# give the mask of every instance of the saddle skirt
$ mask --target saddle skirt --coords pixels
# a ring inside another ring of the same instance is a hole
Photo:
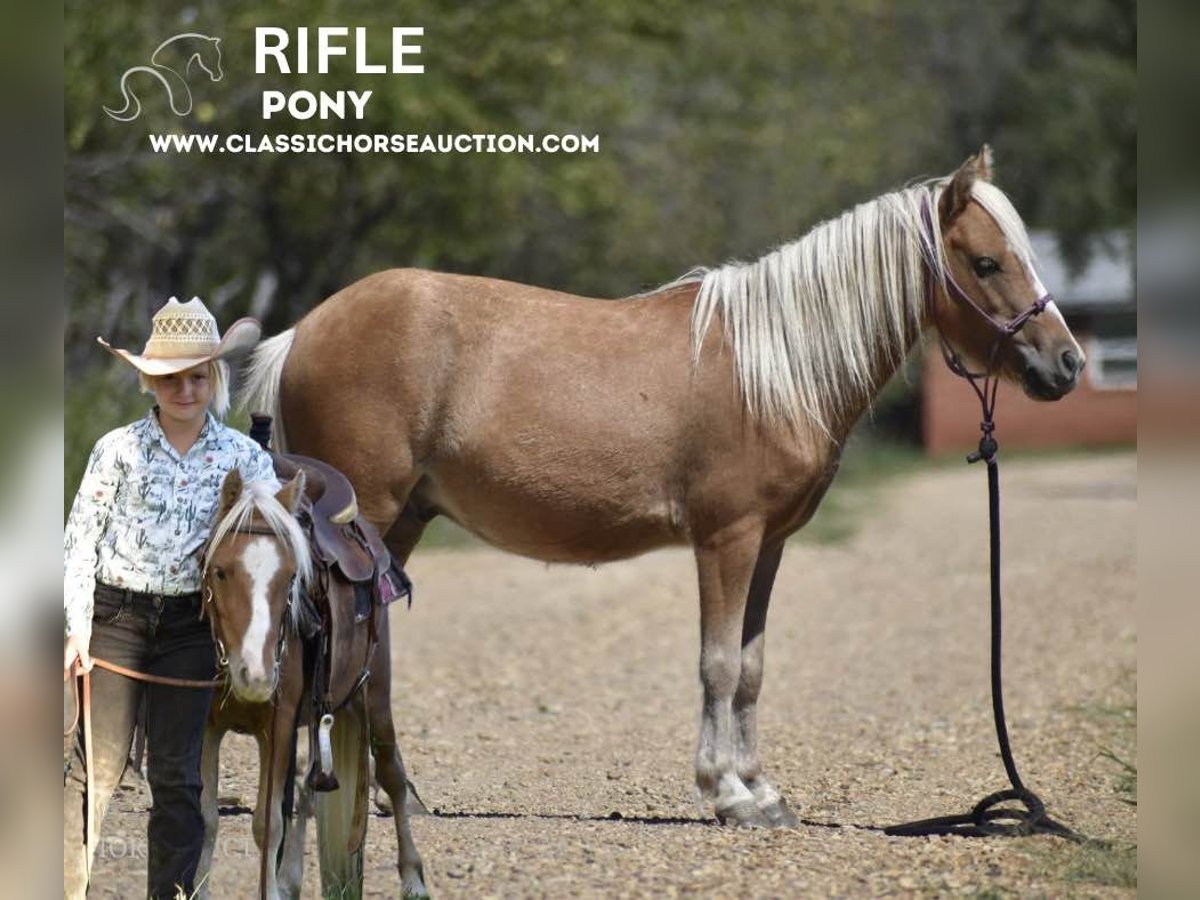
[[[271,453],[277,477],[291,480],[299,470],[305,473],[305,497],[297,517],[309,537],[315,563],[320,570],[354,586],[355,605],[354,620],[356,624],[370,618],[373,604],[387,605],[403,595],[411,603],[411,583],[401,568],[393,560],[377,530],[359,513],[353,488],[348,479],[337,469],[319,460],[301,455]],[[313,609],[302,613],[302,621],[311,613],[320,618],[324,610]]]

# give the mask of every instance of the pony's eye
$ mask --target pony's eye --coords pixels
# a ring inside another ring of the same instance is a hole
[[[217,580],[222,582],[226,580],[226,573],[222,568],[218,567],[214,567],[213,572],[214,576]]]
[[[993,258],[985,256],[975,258],[973,262],[973,268],[977,277],[981,278],[985,278],[1000,271],[1000,266]]]

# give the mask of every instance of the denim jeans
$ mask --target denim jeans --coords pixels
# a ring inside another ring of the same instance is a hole
[[[148,684],[96,667],[91,671],[93,758],[97,836],[109,801],[122,775],[130,749],[139,703],[144,695],[146,706],[147,778],[152,797],[148,834],[148,897],[173,899],[180,888],[190,897],[203,842],[200,761],[204,728],[213,690]],[[210,679],[215,673],[215,650],[208,622],[200,620],[201,595],[166,596],[135,593],[97,585],[89,654],[148,674],[191,679]],[[68,766],[64,789],[64,896],[83,897],[86,893],[85,837],[86,803],[84,749],[81,727]]]

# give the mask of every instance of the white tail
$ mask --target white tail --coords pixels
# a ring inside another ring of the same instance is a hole
[[[295,327],[260,343],[253,352],[244,373],[244,382],[237,396],[237,407],[247,412],[261,412],[272,416],[272,449],[280,454],[287,451],[285,430],[280,407],[280,386],[283,368],[295,337]]]
[[[335,897],[341,900],[361,900],[364,874],[364,846],[368,815],[369,763],[369,743],[366,688],[336,716],[330,733],[333,764],[338,774],[339,789],[329,792],[319,792],[314,795],[318,856],[323,897]]]

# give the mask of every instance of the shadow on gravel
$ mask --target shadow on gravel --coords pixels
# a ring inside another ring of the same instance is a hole
[[[495,811],[476,812],[468,811],[451,812],[435,809],[428,815],[440,819],[486,819],[509,820],[560,820],[582,822],[622,822],[649,825],[682,825],[719,827],[719,823],[714,819],[683,817],[642,816],[625,815],[616,811],[604,816],[593,816],[559,813],[522,813]]]
[[[593,816],[559,813],[523,813],[496,811],[442,811],[435,808],[429,815],[441,819],[558,820],[595,823],[620,822],[643,825],[680,825],[724,828],[715,818],[625,815],[616,811],[603,816]],[[811,820],[800,818],[800,824],[805,827],[831,829],[849,829],[882,833],[885,827],[852,823],[846,824]]]

